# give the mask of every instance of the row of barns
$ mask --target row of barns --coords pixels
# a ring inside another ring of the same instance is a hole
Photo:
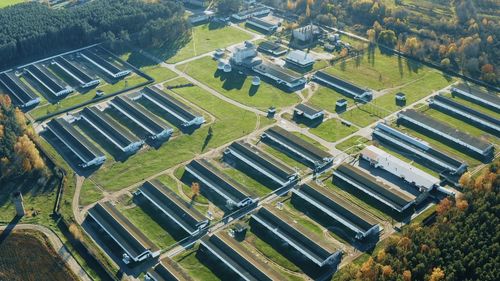
[[[106,77],[106,79],[121,79],[131,73],[132,69],[112,58],[111,54],[101,47],[94,46],[49,58],[0,73],[0,85],[11,97],[15,105],[21,108],[28,108],[33,107],[40,103],[41,99],[39,93],[51,100],[57,100],[62,98],[75,91],[84,91],[98,85],[101,81],[98,77]]]
[[[341,225],[352,239],[361,242],[377,238],[383,229],[380,219],[336,191],[313,182],[301,183],[301,176],[296,170],[255,145],[244,141],[235,141],[224,149],[222,160],[253,178],[266,181],[276,195],[291,194],[291,201],[308,209],[307,215],[313,220],[322,219]],[[231,212],[243,211],[250,214],[249,225],[289,248],[300,256],[303,262],[322,270],[340,262],[344,253],[343,248],[329,243],[272,206],[260,203],[261,199],[254,192],[205,159],[194,159],[184,167],[183,183],[199,183],[201,194],[216,205]],[[412,213],[416,206],[425,200],[430,192],[439,187],[440,180],[374,146],[368,146],[361,153],[357,163],[343,163],[334,170],[331,181],[336,185],[356,190],[398,213]],[[230,272],[243,280],[284,280],[282,276],[254,256],[250,251],[224,230],[212,234],[210,230],[212,225],[210,220],[168,187],[155,179],[142,184],[133,195],[145,199],[160,212],[186,233],[186,237],[199,240],[199,250],[225,265]],[[333,165],[333,156],[281,127],[276,126],[266,130],[260,137],[261,141],[310,168],[313,174],[320,174]],[[161,251],[138,234],[126,236],[133,241],[126,243],[119,242],[124,227],[117,224],[129,225],[129,221],[107,226],[99,221],[98,228],[108,227],[113,228],[104,231],[109,235],[120,245],[125,263],[139,262],[147,258],[157,258]],[[164,258],[147,272],[146,280],[190,280],[181,267],[168,258]],[[98,203],[88,213],[93,220],[101,220],[94,212],[113,212],[114,207],[109,203]],[[407,189],[403,189],[390,180],[391,175],[405,182]],[[127,245],[142,243],[141,251],[129,249]]]
[[[116,96],[108,102],[106,107],[101,105],[87,107],[71,116],[55,118],[45,124],[46,132],[55,137],[65,148],[58,147],[58,149],[68,151],[75,162],[71,164],[85,168],[97,166],[103,163],[106,159],[105,154],[80,131],[74,128],[74,122],[82,123],[107,141],[113,149],[123,155],[130,155],[136,152],[147,141],[162,141],[168,139],[173,134],[173,127],[162,118],[140,104],[139,100],[147,101],[159,111],[162,116],[167,116],[167,120],[183,129],[202,125],[205,121],[203,116],[172,95],[156,87],[152,86],[143,88],[142,90],[131,95]],[[112,115],[108,112],[113,111],[118,114]]]

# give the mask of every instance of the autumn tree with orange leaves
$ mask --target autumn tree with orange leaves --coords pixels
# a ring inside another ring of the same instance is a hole
[[[9,97],[5,95],[0,95],[0,187],[2,182],[9,182],[14,178],[22,176],[24,177],[32,175],[43,175],[45,171],[45,164],[32,139],[36,137],[31,127],[27,126],[27,122],[23,114],[18,108],[14,108]]]

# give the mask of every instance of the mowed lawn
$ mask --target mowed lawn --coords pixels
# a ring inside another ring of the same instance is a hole
[[[140,152],[123,162],[108,162],[91,176],[98,184],[108,190],[118,190],[143,180],[148,177],[182,162],[186,161],[203,152],[243,136],[255,130],[258,116],[221,100],[198,87],[175,88],[174,92],[179,95],[214,115],[216,119],[214,123],[200,128],[190,135],[184,134],[170,140],[157,149],[151,149]],[[171,82],[177,84],[187,83],[185,79],[176,79]],[[213,128],[213,137],[207,139],[209,126]],[[270,123],[266,119],[261,119],[261,125]]]
[[[0,0],[0,8],[4,8],[8,6],[14,5],[20,3],[25,2],[25,0]]]
[[[327,141],[331,142],[335,142],[354,133],[358,130],[355,126],[349,126],[343,125],[339,119],[333,118],[325,121],[317,127],[308,131],[318,136]]]
[[[401,92],[406,93],[406,105],[412,104],[422,99],[436,91],[444,88],[454,82],[440,73],[433,71],[425,74],[422,78],[400,88],[391,91],[367,104],[365,104],[341,114],[341,117],[359,126],[364,127],[373,123],[382,118],[383,118],[403,108],[396,104],[395,97],[396,93]]]
[[[176,63],[193,57],[202,54],[212,51],[218,48],[224,48],[237,43],[252,39],[251,34],[230,26],[219,28],[211,28],[209,24],[198,26],[192,28],[191,40],[186,45],[181,48],[166,61],[168,63]]]
[[[278,108],[289,106],[299,102],[299,97],[294,93],[287,93],[266,82],[262,81],[259,86],[252,86],[252,77],[240,74],[235,71],[229,73],[225,73],[217,70],[217,63],[210,57],[204,57],[177,67],[179,69],[227,97],[246,105],[258,108],[262,110],[266,110],[271,106]]]
[[[325,71],[356,84],[361,87],[366,87],[377,91],[402,85],[420,78],[433,69],[421,65],[413,61],[409,61],[404,58],[393,55],[382,54],[377,47],[372,51],[367,50],[364,54],[359,57],[350,59],[344,62],[338,62],[335,66],[325,69]]]
[[[334,90],[324,86],[319,86],[312,96],[312,98],[307,102],[318,108],[334,113],[336,109],[336,102],[341,99],[346,99],[348,103],[347,108],[354,104],[354,100]]]

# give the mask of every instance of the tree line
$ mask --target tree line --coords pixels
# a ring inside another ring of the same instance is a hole
[[[496,160],[490,167],[473,179],[469,173],[464,174],[460,181],[463,188],[463,193],[455,198],[446,198],[439,203],[436,209],[436,222],[430,226],[411,225],[398,236],[392,236],[384,247],[376,252],[366,261],[360,265],[351,264],[334,276],[333,281],[368,280],[401,280],[408,281],[412,280],[449,281],[477,280],[488,281],[500,280],[499,251],[500,216],[499,212],[500,200],[500,161]]]
[[[441,65],[445,68],[460,72],[468,76],[479,79],[494,85],[499,85],[500,81],[500,22],[496,16],[500,7],[500,2],[492,0],[456,0],[452,1],[436,0],[426,2],[394,0],[394,4],[389,6],[386,1],[376,0],[328,0],[318,1],[296,0],[281,1],[277,0],[262,0],[267,3],[283,9],[288,9],[301,16],[300,21],[307,22],[313,20],[324,25],[342,28],[348,28],[362,34],[366,34],[372,43],[380,43],[407,53],[420,59],[425,59]]]
[[[35,175],[41,181],[47,174],[46,166],[32,139],[37,138],[36,134],[31,127],[27,125],[27,121],[23,113],[12,105],[10,98],[6,95],[0,95],[0,187],[3,183],[7,183],[19,177],[23,177],[27,178]]]
[[[37,58],[56,53],[57,51],[80,47],[105,40],[118,41],[126,41],[132,38],[143,44],[176,40],[190,28],[185,20],[183,7],[176,1],[165,0],[151,1],[121,0],[97,0],[69,9],[52,9],[42,4],[35,2],[24,3],[0,9],[0,67],[10,66],[25,58]]]

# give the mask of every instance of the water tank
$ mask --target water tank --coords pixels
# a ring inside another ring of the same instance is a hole
[[[224,63],[223,70],[226,74],[227,73],[232,71],[232,68],[230,64],[228,63],[226,63],[225,65]]]
[[[258,76],[254,76],[252,80],[252,85],[256,86],[260,85],[261,81],[260,77]]]

